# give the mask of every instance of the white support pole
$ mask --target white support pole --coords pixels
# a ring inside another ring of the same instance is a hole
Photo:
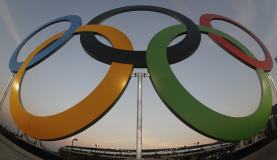
[[[137,120],[136,137],[136,158],[137,160],[141,160],[142,158],[142,78],[145,77],[149,77],[149,75],[148,73],[144,73],[138,72],[140,73],[135,73],[131,75],[138,78],[137,85]]]
[[[14,80],[16,74],[13,74],[8,83],[3,94],[1,98],[0,105],[0,111],[1,111],[4,105],[5,100],[9,90],[10,90],[11,85]]]
[[[275,98],[277,98],[277,89],[273,79],[271,75],[267,72],[267,74],[269,78],[271,86],[275,94]],[[276,125],[274,117],[274,115],[271,115],[270,120],[273,132],[274,131],[275,131],[277,126]]]
[[[274,92],[275,92],[275,96],[277,96],[277,88],[272,77],[268,72],[267,74],[269,78],[270,82],[270,83]]]
[[[142,78],[143,74],[141,73],[137,73],[138,82],[137,87],[137,127],[136,142],[136,146],[137,150],[136,159],[139,160],[142,158]]]

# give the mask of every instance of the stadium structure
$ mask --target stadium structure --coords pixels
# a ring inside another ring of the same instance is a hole
[[[249,139],[238,142],[218,142],[210,144],[198,145],[198,143],[194,146],[183,146],[174,148],[152,149],[146,149],[142,150],[143,159],[148,160],[146,159],[153,160],[157,159],[166,160],[175,160],[182,159],[195,160],[202,159],[209,160],[220,159],[224,160],[231,159],[240,159],[247,156],[261,148],[275,139],[277,135],[276,125],[277,121],[277,104],[273,107],[272,114],[266,128],[264,129],[255,136]],[[132,149],[116,149],[93,147],[85,147],[75,146],[74,145],[61,147],[59,151],[60,156],[67,159],[82,160],[93,160],[97,159],[116,160],[123,159],[130,160],[136,158],[136,150]]]
[[[272,115],[269,120],[266,128],[265,128],[255,136],[249,139],[236,142],[218,142],[210,144],[200,145],[198,143],[194,146],[182,146],[174,148],[150,149],[144,149],[142,153],[144,160],[177,160],[181,159],[188,160],[235,160],[239,159],[248,160],[276,160],[277,156],[277,153],[274,151],[277,145],[277,104],[274,105],[272,111]],[[59,149],[59,153],[53,152],[43,146],[43,142],[31,140],[25,135],[10,132],[7,128],[0,126],[0,159],[3,158],[9,160],[18,160],[17,156],[21,160],[43,160],[41,159],[50,160],[95,160],[99,159],[110,160],[116,160],[123,159],[130,160],[135,159],[136,152],[132,149],[118,149],[91,147],[93,148],[77,146],[65,146]]]

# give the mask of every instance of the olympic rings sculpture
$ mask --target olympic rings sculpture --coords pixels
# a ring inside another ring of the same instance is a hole
[[[82,131],[96,122],[109,111],[119,98],[128,84],[132,71],[134,67],[147,68],[151,76],[151,80],[154,87],[161,99],[172,112],[183,122],[195,130],[209,137],[221,140],[236,141],[250,137],[262,130],[265,126],[271,113],[272,101],[271,90],[268,77],[266,73],[272,69],[272,59],[269,52],[261,41],[249,30],[235,21],[223,16],[212,14],[205,14],[200,17],[200,25],[197,25],[187,17],[177,12],[164,8],[152,6],[129,6],[115,9],[104,13],[94,18],[86,25],[81,25],[81,17],[74,15],[66,16],[51,21],[40,27],[28,36],[17,48],[13,54],[10,61],[10,69],[15,75],[10,94],[10,110],[13,118],[17,126],[26,134],[34,138],[44,140],[56,140],[66,138]],[[189,93],[176,78],[169,65],[184,60],[193,54],[199,46],[201,39],[201,34],[206,34],[221,47],[236,58],[256,71],[260,81],[262,92],[260,103],[256,111],[250,115],[243,117],[232,117],[224,115],[210,109],[205,105],[200,102]],[[20,92],[21,85],[26,71],[39,64],[61,47],[75,34],[80,34],[81,43],[85,51],[92,57],[104,63],[110,64],[109,70],[101,82],[89,95],[66,111],[50,116],[36,116],[26,111],[21,101]],[[172,26],[162,30],[151,39],[146,51],[133,51],[132,43],[124,33],[110,26],[100,25],[101,22],[114,15],[132,11],[150,11],[157,12],[171,16],[177,19],[181,24]],[[265,60],[261,61],[256,59],[254,55],[242,44],[231,36],[212,27],[211,20],[222,20],[237,26],[248,33],[261,47],[265,55]],[[27,41],[37,33],[50,25],[57,23],[63,21],[70,21],[71,25],[68,30],[54,35],[45,41],[32,51],[23,62],[17,62],[17,57],[21,49]],[[106,46],[100,42],[95,38],[95,34],[102,36],[110,41],[113,47]],[[176,37],[182,34],[186,34],[185,38],[177,44],[169,47],[170,42]]]

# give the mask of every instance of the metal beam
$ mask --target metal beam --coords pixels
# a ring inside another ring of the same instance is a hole
[[[9,90],[10,90],[11,85],[13,82],[16,74],[13,74],[10,79],[7,85],[3,94],[1,98],[0,105],[0,111],[1,111],[4,105],[5,100]]]

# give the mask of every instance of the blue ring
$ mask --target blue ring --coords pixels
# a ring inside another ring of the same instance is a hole
[[[54,42],[47,47],[34,57],[26,69],[30,69],[44,60],[51,55],[58,49],[64,45],[73,35],[76,30],[82,23],[81,19],[79,16],[75,15],[68,15],[70,16],[65,16],[51,21],[43,25],[33,32],[23,40],[13,53],[9,63],[9,67],[11,71],[12,72],[16,74],[23,62],[18,62],[17,59],[19,53],[22,48],[26,43],[29,40],[36,34],[45,28],[53,24],[61,22],[66,21],[70,22],[71,24],[69,28],[64,34],[64,35]]]

